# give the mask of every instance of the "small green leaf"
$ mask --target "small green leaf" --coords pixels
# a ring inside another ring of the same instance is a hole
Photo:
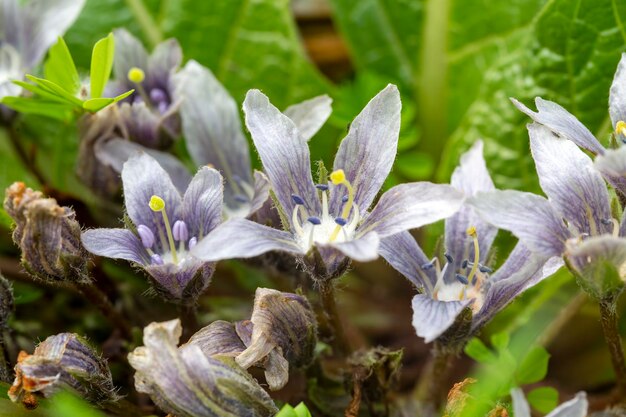
[[[92,54],[90,75],[91,91],[91,98],[98,98],[102,97],[102,93],[111,73],[113,63],[114,51],[114,38],[112,32],[106,37],[95,43]]]
[[[536,346],[528,353],[521,363],[517,370],[515,377],[516,382],[520,385],[531,384],[542,380],[547,375],[548,363],[550,355],[542,346]]]
[[[29,83],[22,81],[15,80],[13,83],[34,94],[42,97],[43,98],[55,101],[62,103],[66,103],[66,100],[60,97],[56,94],[51,92],[50,91],[39,86],[34,84]]]
[[[494,354],[481,340],[477,338],[473,338],[466,346],[464,350],[467,355],[476,361],[480,363],[490,363],[494,362],[496,358]]]
[[[82,101],[52,81],[26,74],[26,78],[30,81],[36,83],[37,85],[50,93],[55,95],[63,99],[68,102],[76,105],[82,108]]]
[[[546,414],[553,410],[558,404],[559,394],[557,390],[551,387],[541,387],[533,390],[528,393],[527,398],[528,402],[538,411],[544,414]]]
[[[296,406],[294,410],[297,417],[312,417],[311,413],[303,402],[301,402]]]
[[[279,412],[275,417],[299,417],[296,413],[293,407],[288,404],[286,404]]]
[[[66,392],[61,392],[53,397],[50,412],[47,414],[51,417],[60,416],[103,417],[104,415],[79,398]]]
[[[82,106],[85,110],[89,112],[94,113],[113,103],[115,99],[111,98],[92,98],[84,101]]]
[[[60,36],[57,43],[50,48],[48,58],[45,63],[44,68],[45,78],[57,84],[63,88],[69,93],[74,94],[80,89],[80,79],[74,62],[67,46],[63,39]]]
[[[37,114],[59,120],[66,121],[70,120],[71,118],[73,106],[70,105],[64,102],[62,103],[45,99],[18,97],[9,97],[11,96],[2,98],[1,103],[20,113]]]
[[[500,332],[493,335],[492,334],[491,341],[492,345],[499,351],[503,351],[508,347],[509,343],[509,334],[505,332]]]

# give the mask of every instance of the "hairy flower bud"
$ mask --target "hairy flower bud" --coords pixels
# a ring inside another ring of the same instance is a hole
[[[144,330],[144,346],[135,349],[128,357],[130,364],[136,369],[135,384],[137,391],[147,393],[161,409],[178,417],[232,417],[272,417],[278,410],[268,395],[249,374],[240,368],[232,359],[225,356],[206,356],[197,343],[188,343],[177,349],[177,344],[182,332],[180,320],[173,320],[167,322],[150,324]],[[213,327],[209,332],[218,332],[228,328],[222,324]]]
[[[306,298],[300,295],[263,288],[257,288],[253,312],[250,320],[253,325],[250,342],[246,343],[247,349],[236,358],[237,363],[245,368],[259,364],[265,368],[267,382],[272,390],[280,389],[287,383],[289,366],[297,368],[309,365],[313,358],[315,346],[317,341],[317,327],[314,313]]]
[[[9,187],[6,191],[4,206],[6,211],[14,220],[16,225],[13,234],[14,241],[20,248],[22,252],[22,264],[28,272],[38,278],[46,280],[70,280],[79,281],[86,280],[86,268],[87,254],[82,245],[80,239],[81,228],[76,220],[74,211],[67,207],[60,207],[53,198],[44,198],[42,194],[25,187],[23,183],[18,182]]]
[[[117,400],[110,372],[105,360],[95,353],[83,338],[71,333],[62,333],[57,335],[51,336],[38,345],[31,356],[21,351],[15,370],[16,376],[13,384],[8,393],[10,399],[14,402],[20,402],[28,408],[33,408],[37,406],[37,396],[48,397],[62,389],[72,389],[79,393],[83,398],[95,403],[102,403]]]
[[[242,353],[246,348],[246,346],[237,332],[236,325],[226,321],[218,320],[201,329],[193,335],[187,343],[197,345],[206,356],[223,355],[235,357]]]

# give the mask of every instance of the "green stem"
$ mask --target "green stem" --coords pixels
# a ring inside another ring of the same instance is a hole
[[[626,399],[626,363],[624,359],[623,349],[621,337],[619,333],[616,306],[617,296],[610,296],[600,301],[599,305],[600,311],[601,323],[605,339],[608,346],[616,378],[616,382],[621,400]]]
[[[423,371],[415,391],[415,396],[419,403],[424,416],[436,416],[446,397],[449,388],[447,384],[454,361],[457,356],[456,352],[450,349],[447,349],[439,343],[435,341],[431,354],[431,359],[426,365]]]
[[[76,283],[75,285],[79,292],[87,298],[95,307],[99,309],[106,319],[107,318],[113,326],[119,329],[127,340],[132,340],[132,328],[128,321],[121,313],[117,311],[108,298],[101,290],[91,283]]]
[[[151,46],[153,48],[163,40],[163,35],[159,27],[151,14],[144,4],[142,0],[126,0],[126,3],[131,10],[145,35],[147,40]]]
[[[325,279],[320,281],[319,288],[320,298],[324,314],[327,316],[328,322],[333,333],[333,346],[339,354],[345,357],[351,353],[351,347],[346,337],[337,306],[333,282],[334,281]]]

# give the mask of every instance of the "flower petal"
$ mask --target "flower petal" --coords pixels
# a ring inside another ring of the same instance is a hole
[[[207,167],[201,167],[192,180],[183,198],[183,218],[189,228],[189,232],[199,240],[211,232],[222,221],[223,191],[222,177],[217,170]]]
[[[83,244],[88,251],[96,255],[116,259],[122,259],[144,265],[149,262],[149,258],[139,238],[129,230],[120,228],[114,229],[106,229],[105,228],[88,230],[82,233],[81,238]]]
[[[21,58],[17,50],[10,43],[0,44],[0,100],[6,96],[17,96],[21,93],[22,88],[11,81],[15,80],[23,79],[24,72]]]
[[[278,200],[286,213],[291,214],[295,206],[291,196],[295,194],[299,196],[304,200],[306,209],[311,213],[321,213],[321,207],[311,174],[310,156],[307,142],[301,137],[295,124],[270,103],[268,98],[258,90],[249,90],[243,105],[246,123],[262,162],[265,171],[272,185]]]
[[[265,174],[259,171],[255,170],[254,175],[254,192],[253,197],[251,202],[251,206],[247,216],[249,216],[257,212],[267,202],[269,198],[270,186],[269,180]]]
[[[228,92],[217,80],[209,69],[192,60],[187,63],[183,69],[174,76],[175,98],[182,101],[180,111],[188,152],[197,166],[210,164],[219,171],[225,179],[225,200],[229,207],[235,206],[234,197],[238,194],[248,195],[241,189],[240,182],[252,185],[251,164],[248,144],[242,129],[238,107],[235,101]]]
[[[370,214],[365,218],[364,222],[357,230],[357,236],[361,236],[370,231],[375,231],[383,238],[411,229],[420,227],[448,217],[456,213],[463,203],[464,197],[462,193],[449,185],[435,184],[427,182],[418,182],[397,185],[384,193]]]
[[[161,213],[153,212],[148,205],[151,197],[155,195],[161,197],[165,203],[165,209],[171,225],[177,220],[181,218],[182,198],[167,173],[154,158],[144,153],[140,155],[133,156],[124,163],[121,176],[122,178],[126,212],[136,226],[141,224],[145,225],[155,232],[159,230],[166,231]]]
[[[626,195],[626,146],[622,146],[616,149],[609,149],[603,154],[597,156],[594,162],[594,166],[611,185],[619,192],[623,195]]]
[[[245,219],[238,218],[227,221],[213,230],[210,234],[200,241],[192,251],[194,256],[207,261],[214,261],[239,258],[250,258],[274,250],[303,255],[302,249],[298,245],[290,233],[268,227]]]
[[[412,324],[415,329],[418,336],[424,338],[425,343],[430,343],[444,333],[449,327],[453,325],[457,317],[466,307],[470,305],[471,300],[455,301],[440,301],[432,299],[430,295],[422,294],[416,294],[412,300],[413,316]]]
[[[298,129],[302,138],[308,141],[316,134],[326,121],[332,112],[331,104],[333,99],[326,95],[321,95],[294,105],[288,107],[283,113],[293,121]]]
[[[114,31],[115,48],[113,64],[114,72],[117,81],[119,82],[127,89],[133,88],[132,84],[128,79],[128,74],[131,68],[136,67],[146,72],[148,71],[148,53],[140,41],[126,29],[121,28]],[[118,95],[124,91],[119,91]]]
[[[586,233],[593,235],[599,233],[610,232],[610,226],[602,224],[608,219],[612,218],[608,193],[606,185],[600,174],[594,167],[591,159],[571,141],[557,137],[546,127],[536,124],[528,125],[531,145],[531,150],[535,163],[541,186],[555,208],[568,222],[571,227],[575,227],[579,234]]]
[[[590,151],[595,154],[602,154],[605,150],[592,133],[573,115],[556,103],[537,97],[535,100],[538,112],[534,112],[520,102],[513,98],[510,99],[518,109],[529,116],[536,122],[545,126],[560,136],[570,140],[579,146]]]
[[[626,121],[626,53],[622,53],[621,58],[616,70],[609,94],[609,112],[611,119],[613,128],[615,128],[617,123],[620,121]]]
[[[585,392],[578,392],[574,398],[560,405],[547,415],[546,417],[583,417],[587,416],[588,406],[588,401]]]
[[[95,152],[97,157],[100,162],[113,168],[116,172],[121,173],[124,164],[131,156],[140,154],[144,152],[154,158],[168,174],[176,187],[180,193],[184,193],[188,186],[191,180],[191,176],[187,168],[175,157],[172,154],[152,149],[146,148],[134,142],[118,138],[114,138],[107,141],[101,141],[96,144]]]
[[[153,88],[157,87],[169,91],[169,84],[170,78],[179,67],[182,61],[183,53],[180,45],[176,39],[168,39],[157,45],[148,59],[148,70],[146,74],[146,83]]]
[[[204,262],[189,255],[188,258],[183,262],[176,264],[169,262],[161,265],[153,264],[145,266],[145,270],[150,276],[153,289],[164,299],[171,302],[194,303],[202,292],[207,288],[210,283],[215,267],[213,263]]]
[[[422,269],[422,265],[426,264],[430,261],[423,252],[413,237],[408,231],[405,231],[385,238],[381,240],[379,248],[379,254],[395,269],[403,275],[417,287],[421,287],[432,288],[436,284],[437,278],[433,269],[427,270]]]
[[[514,417],[531,417],[530,408],[522,390],[519,388],[515,388],[511,390],[513,414]]]
[[[400,123],[401,102],[399,91],[395,85],[390,84],[372,99],[350,125],[349,133],[342,141],[334,161],[334,170],[343,169],[347,179],[352,185],[355,191],[355,202],[363,212],[368,210],[390,171],[396,155]],[[334,186],[331,190],[330,207],[331,213],[339,213],[342,203],[342,198],[345,193],[343,186]]]
[[[485,263],[498,229],[484,221],[468,205],[463,205],[459,211],[445,220],[445,243],[446,251],[453,260],[452,265],[446,269],[447,275],[453,275],[460,267],[464,259],[474,259],[474,250],[472,240],[467,234],[467,230],[470,226],[475,228],[479,244],[480,256],[480,262]],[[490,191],[495,189],[493,182],[488,172],[483,155],[483,141],[477,141],[470,150],[461,156],[460,164],[452,174],[451,185],[464,192],[466,197],[474,196],[478,191]],[[443,280],[449,283],[449,278]]]
[[[509,190],[496,190],[488,193],[482,192],[468,199],[467,203],[473,207],[483,219],[500,228],[510,231],[522,241],[530,250],[548,256],[560,256],[565,249],[564,242],[571,236],[564,223],[546,198],[531,193]]]
[[[566,254],[569,266],[584,278],[600,285],[611,275],[607,272],[607,264],[611,265],[623,281],[626,281],[626,238],[609,235],[603,235],[590,237],[577,244],[568,247]],[[610,282],[606,281],[607,284],[615,284]]]
[[[366,262],[374,260],[378,258],[378,252],[380,239],[377,233],[373,232],[370,232],[355,239],[342,242],[333,242],[326,244],[318,244],[318,246],[335,248],[353,260],[360,262]]]

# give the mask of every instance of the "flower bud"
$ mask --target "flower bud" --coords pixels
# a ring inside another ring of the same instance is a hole
[[[254,365],[259,365],[265,368],[265,373],[268,384],[272,390],[280,389],[287,383],[289,366],[297,368],[308,366],[313,359],[314,351],[317,340],[317,327],[314,313],[306,298],[300,295],[282,292],[270,289],[258,288],[256,292],[253,312],[250,320],[253,326],[250,343],[246,343],[247,349],[236,358],[237,363],[246,369]]]
[[[20,402],[28,408],[35,408],[37,404],[37,395],[46,398],[63,389],[70,389],[74,390],[87,400],[98,404],[117,400],[110,372],[105,360],[95,353],[83,338],[71,333],[63,333],[51,336],[38,345],[31,356],[21,351],[15,370],[16,377],[8,395],[13,402]]]
[[[49,198],[44,198],[41,194],[25,187],[23,183],[14,183],[7,191],[4,205],[6,210],[14,220],[16,225],[13,235],[14,242],[19,246],[22,252],[22,264],[29,273],[38,278],[45,280],[64,280],[83,281],[88,279],[86,275],[86,263],[88,256],[81,243],[80,237],[81,229],[75,218],[75,213],[70,208],[58,206],[56,200]]]
[[[144,330],[144,346],[135,349],[128,357],[130,364],[136,369],[135,384],[137,391],[147,393],[162,410],[180,417],[217,417],[221,416],[258,417],[272,417],[278,410],[268,395],[249,374],[240,368],[232,359],[225,356],[206,356],[197,343],[188,343],[178,348],[176,347],[182,332],[179,319],[166,322],[149,324]],[[230,331],[221,323],[207,332]]]
[[[238,334],[235,325],[229,322],[220,320],[214,322],[195,333],[186,344],[194,344],[198,346],[206,356],[223,355],[235,357],[243,352],[246,348],[242,339]]]

